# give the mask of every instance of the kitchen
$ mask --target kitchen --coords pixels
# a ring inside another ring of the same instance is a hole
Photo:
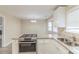
[[[79,27],[78,20],[79,16],[78,18],[79,12],[79,6],[63,5],[51,5],[43,6],[45,5],[40,6],[36,5],[38,6],[0,6],[0,13],[1,11],[2,15],[5,15],[4,23],[5,23],[3,27],[4,27],[3,32],[3,36],[4,38],[2,40],[2,48],[5,47],[3,48],[7,47],[7,46],[12,44],[11,48],[12,50],[12,54],[75,54],[79,53]],[[6,10],[7,8],[8,10],[8,11]],[[8,16],[10,15],[11,17]],[[17,18],[14,18],[15,17]]]

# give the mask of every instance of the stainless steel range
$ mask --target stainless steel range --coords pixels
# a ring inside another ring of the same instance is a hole
[[[36,44],[37,34],[22,34],[24,35],[20,36],[19,45],[19,52],[36,52]]]

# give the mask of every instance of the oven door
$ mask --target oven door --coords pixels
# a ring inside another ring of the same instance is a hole
[[[36,50],[36,43],[28,43],[24,42],[26,43],[19,43],[19,52],[35,52]]]

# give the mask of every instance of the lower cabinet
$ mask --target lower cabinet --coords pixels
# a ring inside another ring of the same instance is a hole
[[[64,47],[54,40],[50,39],[40,39],[38,40],[37,41],[37,53],[40,54],[67,54],[68,52],[69,51],[64,48]]]

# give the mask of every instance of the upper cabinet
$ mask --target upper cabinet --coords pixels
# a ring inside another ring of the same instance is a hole
[[[66,10],[65,12],[66,7],[59,7],[55,10],[54,15],[54,25],[57,27],[65,27],[65,23],[66,15],[65,17],[66,13]]]

